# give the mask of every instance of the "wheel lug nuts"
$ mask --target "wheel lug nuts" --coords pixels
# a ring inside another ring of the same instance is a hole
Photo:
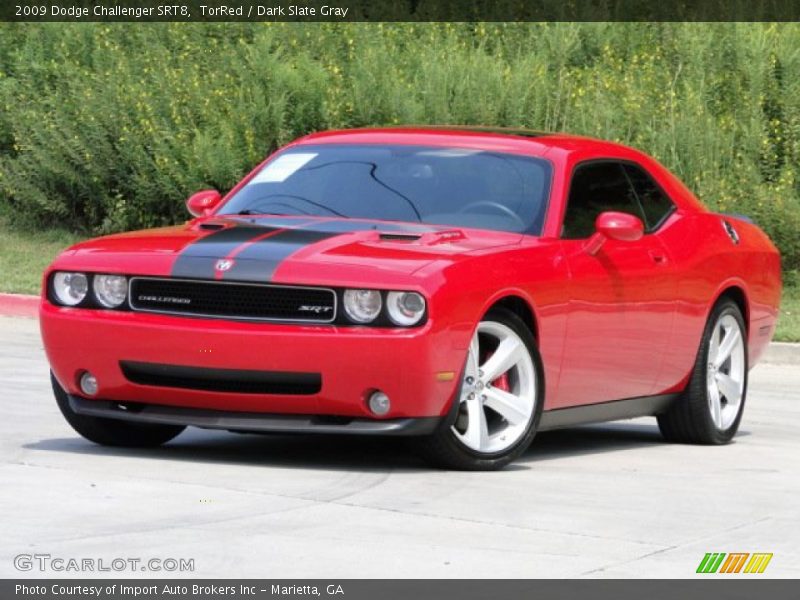
[[[473,400],[475,399],[475,395],[474,393],[470,393],[468,396],[468,400]]]
[[[468,376],[465,381],[468,385],[472,385],[474,382],[474,378],[470,376]]]

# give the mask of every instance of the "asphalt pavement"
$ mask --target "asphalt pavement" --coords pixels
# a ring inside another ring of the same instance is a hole
[[[691,577],[706,552],[773,552],[765,574],[740,577],[799,577],[800,571],[800,369],[797,365],[760,364],[751,373],[750,390],[742,426],[735,442],[723,448],[664,444],[652,419],[641,419],[541,434],[520,461],[498,473],[443,472],[427,468],[400,440],[301,436],[260,436],[189,430],[161,449],[129,450],[98,447],[76,436],[59,414],[49,388],[48,369],[35,320],[0,318],[0,380],[4,391],[0,426],[0,576],[157,576],[299,578]],[[96,568],[109,568],[114,559],[152,559],[194,559],[194,572],[124,571],[87,572],[38,570],[43,561],[89,559]]]

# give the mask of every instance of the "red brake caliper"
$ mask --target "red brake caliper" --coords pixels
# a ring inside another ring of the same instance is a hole
[[[509,379],[508,378],[508,373],[506,372],[501,375],[490,383],[492,386],[506,392],[510,391]],[[490,358],[493,353],[488,351],[481,362],[483,363]]]
[[[509,381],[508,378],[508,374],[504,373],[499,377],[492,382],[492,386],[506,392],[510,391]]]

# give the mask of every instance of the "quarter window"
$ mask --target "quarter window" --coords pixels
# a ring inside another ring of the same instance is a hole
[[[674,205],[670,199],[647,172],[637,165],[626,163],[622,165],[634,189],[645,216],[645,223],[647,232],[655,230],[674,209]]]

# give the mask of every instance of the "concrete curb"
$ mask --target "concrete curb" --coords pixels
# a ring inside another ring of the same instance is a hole
[[[11,317],[37,318],[40,297],[29,295],[0,293],[0,316]],[[765,363],[772,364],[800,364],[800,343],[772,342],[762,356],[760,360]]]
[[[0,293],[0,316],[35,318],[38,316],[39,296],[29,295]]]
[[[768,347],[761,358],[762,362],[773,364],[796,364],[800,365],[800,344],[796,343],[778,342],[772,342]]]

